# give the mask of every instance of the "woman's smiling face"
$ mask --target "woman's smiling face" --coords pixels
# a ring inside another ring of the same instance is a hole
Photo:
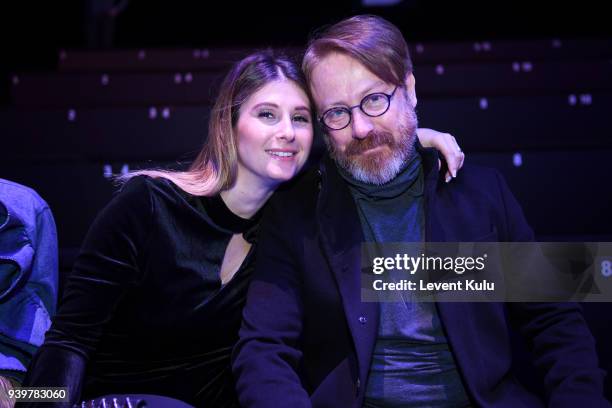
[[[238,120],[235,127],[238,147],[238,177],[245,177],[252,182],[273,187],[294,177],[304,166],[311,148],[313,137],[312,113],[308,96],[297,84],[290,80],[280,79],[268,83],[248,98],[241,106]]]

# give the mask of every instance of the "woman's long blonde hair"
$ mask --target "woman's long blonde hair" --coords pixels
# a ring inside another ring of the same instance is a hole
[[[218,96],[212,109],[208,127],[208,136],[202,149],[187,170],[183,171],[152,169],[134,171],[116,178],[121,184],[135,176],[144,175],[155,178],[166,178],[188,193],[197,196],[212,196],[230,187],[236,180],[238,158],[237,139],[234,129],[239,117],[241,107],[248,98],[268,83],[277,80],[285,79],[293,81],[308,95],[309,94],[304,77],[298,65],[285,55],[275,55],[273,50],[268,49],[251,54],[234,64],[222,82]]]

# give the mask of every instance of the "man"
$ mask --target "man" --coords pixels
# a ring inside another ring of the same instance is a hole
[[[32,189],[4,179],[0,179],[0,408],[11,407],[15,401],[8,398],[8,391],[23,382],[26,370],[34,353],[43,342],[45,333],[50,325],[50,319],[55,310],[58,285],[58,256],[56,228],[52,214],[46,202]]]
[[[542,372],[549,406],[609,406],[602,396],[603,373],[598,369],[593,340],[577,307],[573,304],[527,303],[423,303],[415,302],[369,303],[361,301],[360,263],[362,242],[421,242],[530,241],[534,237],[508,187],[496,171],[467,166],[449,185],[439,178],[437,154],[415,144],[416,114],[415,80],[406,43],[396,26],[376,16],[356,16],[330,27],[309,43],[303,64],[325,133],[329,152],[317,172],[306,174],[296,185],[279,194],[269,210],[261,232],[257,267],[245,308],[241,339],[235,350],[233,366],[240,400],[243,407],[467,407],[540,407],[545,402],[522,387],[511,374],[512,359],[506,317],[525,335],[533,350],[535,366]]]

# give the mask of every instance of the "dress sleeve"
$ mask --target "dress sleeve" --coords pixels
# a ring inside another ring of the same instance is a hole
[[[125,185],[121,191],[100,213],[90,228],[67,282],[66,287],[50,329],[46,334],[44,343],[36,354],[30,366],[25,382],[29,386],[48,386],[67,387],[71,405],[79,401],[87,359],[96,348],[108,322],[112,320],[116,307],[123,296],[133,287],[138,285],[144,277],[139,265],[146,248],[152,225],[154,207],[148,180],[144,177],[136,177]]]

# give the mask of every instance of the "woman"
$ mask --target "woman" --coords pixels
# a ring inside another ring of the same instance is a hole
[[[44,343],[32,363],[26,384],[33,386],[67,386],[70,403],[105,394],[138,393],[166,395],[197,406],[214,407],[237,406],[230,368],[230,352],[236,341],[247,287],[253,263],[253,247],[257,225],[263,205],[280,184],[291,179],[302,169],[310,151],[313,135],[312,107],[301,71],[291,61],[267,51],[250,55],[236,64],[224,80],[210,119],[207,144],[187,172],[143,171],[129,175],[131,179],[97,218],[89,232],[66,287],[63,299]],[[435,145],[450,151],[453,160],[461,159],[450,136],[434,133]]]

